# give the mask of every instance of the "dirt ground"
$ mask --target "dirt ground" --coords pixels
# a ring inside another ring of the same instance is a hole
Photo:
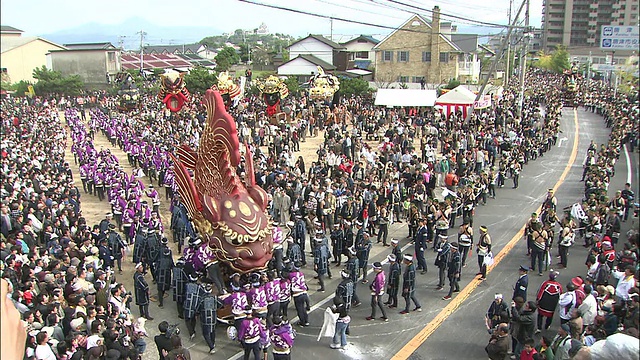
[[[106,199],[101,202],[97,197],[83,192],[80,184],[78,184],[81,194],[81,206],[82,214],[89,225],[98,224],[111,209]],[[157,359],[157,351],[152,339],[157,333],[157,324],[163,320],[161,314],[167,311],[176,311],[172,309],[168,310],[166,305],[164,309],[159,309],[155,304],[156,299],[155,290],[149,275],[147,281],[151,284],[152,304],[150,310],[151,315],[155,317],[153,321],[147,322],[146,328],[149,334],[147,341],[147,349],[143,357],[145,359]],[[127,174],[131,174],[133,169],[128,163],[126,153],[117,147],[113,147],[106,137],[101,132],[95,133],[94,146],[98,149],[102,148],[108,149],[116,156]],[[315,137],[307,137],[306,141],[300,143],[300,152],[295,152],[295,156],[303,156],[306,165],[317,160],[316,150],[323,140],[323,133]],[[134,271],[131,254],[133,250],[132,246],[126,250],[126,257],[123,261],[123,274],[116,273],[114,281],[124,284],[128,291],[133,291],[133,275]],[[65,159],[70,165],[77,183],[79,183],[79,167],[74,161],[74,157],[71,151],[72,142],[69,129],[66,125],[66,121],[64,117],[64,112],[60,112],[60,121],[67,130],[68,139]],[[164,200],[164,191],[161,190],[160,216],[165,227],[165,235],[171,240],[170,232],[168,229],[171,218],[169,207],[170,203]],[[180,256],[177,249],[177,245],[169,241],[173,253],[174,261]],[[138,314],[137,307],[132,305],[134,316]],[[147,184],[152,182],[146,176],[143,181]],[[89,114],[87,110],[87,119],[89,119]],[[171,318],[176,317],[173,313]],[[262,150],[267,151],[264,147]]]

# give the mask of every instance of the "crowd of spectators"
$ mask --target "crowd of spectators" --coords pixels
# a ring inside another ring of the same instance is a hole
[[[172,166],[167,154],[183,143],[197,147],[206,116],[197,101],[173,115],[153,100],[143,101],[140,109],[127,114],[115,111],[117,99],[99,93],[85,123],[85,108],[91,99],[4,99],[2,109],[2,158],[1,251],[2,276],[10,282],[10,294],[28,329],[27,357],[40,359],[137,358],[145,349],[144,318],[135,318],[129,309],[132,296],[115,278],[127,246],[132,244],[140,225],[165,236],[165,227],[172,229],[180,250],[186,231],[160,221],[159,208],[161,197],[153,183],[166,189],[164,198],[176,205]],[[283,225],[293,222],[291,237],[305,249],[305,243],[314,248],[313,231],[344,230],[345,242],[331,238],[330,248],[336,263],[355,245],[366,280],[368,249],[361,249],[350,232],[352,223],[361,223],[368,237],[376,237],[380,247],[398,243],[387,238],[389,224],[406,222],[409,238],[414,241],[421,225],[429,229],[421,241],[432,243],[434,250],[441,248],[439,235],[458,236],[456,223],[473,226],[474,209],[500,195],[500,188],[508,184],[517,189],[520,173],[526,174],[526,164],[548,153],[557,140],[560,127],[562,93],[555,87],[559,77],[531,71],[527,76],[528,89],[520,107],[516,84],[496,95],[494,107],[474,112],[465,120],[459,112],[446,117],[433,109],[387,109],[374,107],[371,99],[360,97],[344,99],[330,107],[293,96],[284,100],[293,121],[272,124],[259,97],[244,98],[231,112],[237,123],[240,140],[248,144],[242,155],[253,157],[257,183],[269,193],[271,218]],[[590,84],[584,106],[603,115],[612,132],[609,142],[590,150],[585,161],[585,216],[572,220],[575,230],[593,250],[587,261],[589,270],[573,288],[611,303],[597,309],[603,313],[579,330],[580,339],[601,340],[601,327],[608,323],[610,336],[621,324],[624,330],[637,327],[638,291],[630,282],[637,270],[638,234],[630,233],[620,248],[619,222],[628,217],[633,203],[605,196],[622,144],[629,144],[632,152],[638,141],[638,101],[621,95],[614,97],[598,81]],[[89,225],[82,215],[81,196],[96,196],[105,202],[105,221]],[[92,138],[101,131],[114,146],[123,150],[133,171],[127,173],[109,149],[95,149]],[[315,162],[296,155],[303,142],[322,135]],[[81,172],[74,175],[64,157],[69,139],[73,142],[71,153]],[[594,281],[604,265],[609,268],[611,285]],[[66,124],[58,120],[58,107],[64,111]],[[237,169],[241,177],[247,171],[243,161]],[[613,291],[609,291],[618,277],[623,279]],[[526,346],[529,338],[519,337]]]

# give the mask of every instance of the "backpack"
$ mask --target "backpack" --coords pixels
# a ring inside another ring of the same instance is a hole
[[[610,270],[608,265],[605,263],[599,265],[596,271],[595,280],[596,285],[608,285],[609,278],[610,274]]]

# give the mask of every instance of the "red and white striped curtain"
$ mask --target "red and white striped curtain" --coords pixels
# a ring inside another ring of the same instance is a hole
[[[467,113],[470,109],[472,105],[470,104],[455,104],[437,103],[436,105],[442,107],[442,111],[444,115],[448,118],[451,113],[455,113],[462,110],[463,118],[466,118],[467,114]]]

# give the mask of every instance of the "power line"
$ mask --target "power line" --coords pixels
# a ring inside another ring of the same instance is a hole
[[[456,15],[440,12],[440,16],[443,16],[475,23],[482,25],[494,27],[499,27],[504,28],[512,26],[508,25],[486,22],[472,19]],[[403,6],[433,14],[434,11],[429,9],[409,4],[404,3],[400,1],[394,0],[386,0],[386,1]]]
[[[381,28],[397,31],[411,32],[416,33],[423,33],[427,34],[432,33],[429,31],[401,28],[356,20],[333,16],[326,15],[295,9],[285,7],[276,5],[262,3],[250,0],[238,0],[238,1],[250,4],[274,9],[306,15],[319,18],[330,19],[350,23],[358,24],[372,27]],[[500,27],[506,27],[503,25],[497,25]]]
[[[416,14],[416,11],[412,11],[388,4],[379,2],[378,0],[368,0],[370,3],[390,9],[405,12],[411,14]],[[479,26],[488,27],[485,25],[481,25],[477,24],[474,20],[470,19],[469,21],[465,20],[455,19],[456,22],[468,25],[475,26]],[[441,20],[449,20],[448,16],[441,14]],[[499,25],[497,26],[489,26],[494,27],[502,28],[507,27],[503,25]],[[426,12],[433,13],[433,10],[426,10]]]
[[[275,9],[300,14],[327,19],[331,19],[349,23],[351,23],[368,26],[393,30],[397,30],[395,27],[361,21],[348,19],[340,17],[326,15],[295,9],[270,4],[266,4],[248,0],[238,0],[238,1],[254,5]],[[427,33],[424,31],[406,29],[401,30],[414,32]]]
[[[325,0],[313,0],[318,2],[323,3],[334,6],[357,11],[371,14],[381,16],[387,17],[398,20],[403,20],[400,17],[387,14],[383,14],[376,12],[371,11],[360,8],[356,8],[341,4],[335,3]]]

